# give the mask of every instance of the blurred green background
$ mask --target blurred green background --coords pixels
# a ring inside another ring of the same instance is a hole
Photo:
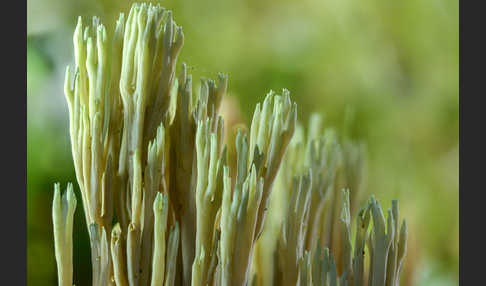
[[[458,183],[458,103],[458,0],[363,1],[351,0],[228,0],[184,1],[159,1],[163,6],[173,10],[176,22],[184,28],[185,42],[179,61],[188,63],[196,80],[199,76],[214,77],[221,71],[229,74],[229,92],[232,103],[241,106],[241,121],[248,122],[255,106],[271,88],[277,91],[287,87],[299,107],[299,120],[306,123],[311,111],[325,114],[325,124],[342,130],[345,109],[349,106],[355,111],[355,120],[351,133],[352,137],[366,142],[368,155],[366,191],[362,198],[374,193],[387,209],[392,198],[399,198],[401,211],[409,226],[409,249],[402,285],[458,285],[459,230]],[[73,65],[72,36],[77,16],[99,16],[110,29],[121,10],[127,14],[132,1],[107,0],[103,1],[27,0],[27,85],[28,107],[27,178],[28,234],[27,255],[28,285],[57,285],[51,219],[51,203],[54,182],[61,182],[63,189],[68,181],[75,182],[68,132],[68,115],[63,93],[64,70],[67,64]],[[90,260],[88,237],[80,204],[75,221],[75,285],[90,285]]]

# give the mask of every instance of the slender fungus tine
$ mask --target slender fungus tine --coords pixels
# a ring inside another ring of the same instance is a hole
[[[69,183],[65,192],[61,196],[60,184],[56,183],[54,187],[54,196],[52,212],[54,231],[55,253],[58,271],[58,285],[63,286],[71,286],[73,283],[73,242],[72,238],[73,234],[73,226],[74,214],[77,202],[73,190],[73,186]]]

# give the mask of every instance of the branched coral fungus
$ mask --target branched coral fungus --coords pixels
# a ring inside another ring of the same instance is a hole
[[[177,58],[184,41],[182,29],[175,24],[171,11],[153,4],[134,4],[127,17],[120,15],[113,33],[109,33],[96,16],[87,26],[80,17],[74,35],[75,66],[73,79],[70,67],[66,72],[65,94],[68,103],[73,160],[91,243],[92,282],[94,286],[183,285],[366,285],[381,286],[398,285],[406,248],[407,232],[405,222],[399,230],[398,203],[394,201],[386,222],[379,204],[373,197],[358,214],[354,241],[351,234],[353,212],[362,183],[365,150],[362,145],[337,136],[335,131],[322,128],[322,119],[317,115],[311,116],[307,138],[297,120],[297,104],[291,100],[289,91],[284,89],[280,95],[270,90],[262,104],[257,104],[249,130],[239,129],[234,142],[224,142],[224,119],[218,112],[228,88],[228,76],[220,74],[217,80],[202,79],[199,92],[193,92],[192,78],[184,63],[176,77]],[[73,285],[72,230],[76,200],[72,185],[68,185],[67,193],[62,196],[56,183],[53,205],[53,218],[59,285]],[[229,154],[237,161],[233,164],[227,163]]]

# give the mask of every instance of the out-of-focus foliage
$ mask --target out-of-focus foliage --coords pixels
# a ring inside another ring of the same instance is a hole
[[[196,82],[200,75],[215,78],[217,72],[229,73],[229,96],[233,102],[222,103],[241,108],[241,118],[230,119],[249,123],[255,102],[262,101],[268,89],[288,88],[299,107],[299,120],[306,123],[311,112],[325,113],[324,125],[334,127],[342,133],[345,110],[349,107],[355,112],[348,131],[351,138],[366,142],[368,164],[363,199],[372,193],[383,203],[395,198],[400,199],[401,213],[406,217],[410,235],[407,256],[402,281],[407,285],[457,285],[458,269],[458,1],[398,1],[306,0],[250,0],[174,1],[161,1],[164,7],[173,10],[175,20],[183,27],[186,41],[178,61],[187,62]],[[120,11],[128,12],[132,1],[93,1],[28,0],[27,5],[27,98],[28,124],[27,129],[28,281],[29,285],[54,285],[56,280],[51,214],[52,184],[59,180],[63,186],[68,181],[76,181],[70,152],[67,108],[63,95],[64,67],[72,61],[72,36],[78,15],[99,15],[111,30]],[[75,220],[74,263],[76,285],[86,285],[90,282],[89,244],[82,211],[77,211]],[[228,136],[236,136],[230,129]],[[238,112],[226,112],[231,116]]]

